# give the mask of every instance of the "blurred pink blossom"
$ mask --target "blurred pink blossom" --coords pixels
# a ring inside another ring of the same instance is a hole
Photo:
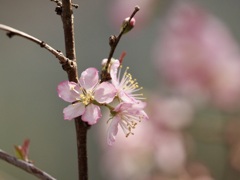
[[[239,172],[240,172],[240,142],[239,142],[235,144],[231,147],[230,151],[230,155],[229,159],[231,167]]]
[[[154,178],[152,171],[161,172],[167,173],[167,174],[180,176],[184,169],[187,153],[186,154],[185,140],[181,132],[176,127],[176,131],[174,130],[163,129],[161,126],[156,126],[156,122],[152,119],[152,115],[149,111],[150,121],[142,121],[134,131],[134,135],[127,138],[121,133],[117,134],[118,141],[111,148],[103,147],[105,152],[102,158],[104,166],[102,167],[104,172],[110,179],[121,180],[135,179],[150,180]],[[156,175],[156,177],[162,177],[161,173],[160,176]],[[172,119],[167,117],[165,118],[170,120]],[[159,117],[155,116],[155,120]],[[174,118],[174,122],[178,122]],[[106,144],[103,141],[102,144]],[[178,126],[181,127],[182,125]]]
[[[133,136],[126,137],[122,131],[117,134],[117,140],[114,145],[110,147],[106,145],[105,141],[101,143],[103,145],[104,153],[102,157],[101,167],[104,175],[110,179],[119,180],[124,180],[139,179],[147,176],[153,167],[153,149],[154,151],[153,142],[154,140],[152,136],[154,134],[155,130],[148,121],[142,121],[135,130]],[[105,131],[105,127],[101,130]],[[100,140],[105,138],[100,137]],[[101,135],[104,133],[100,133]]]
[[[161,24],[162,28],[159,40],[155,46],[154,54],[154,58],[158,68],[169,85],[171,85],[186,95],[191,97],[209,100],[219,107],[224,108],[231,108],[239,102],[240,92],[240,82],[238,78],[240,75],[240,58],[239,47],[231,35],[228,29],[216,18],[194,4],[179,1],[170,11],[165,24]]]
[[[188,174],[194,179],[192,180],[213,180],[213,177],[212,179],[211,174],[208,168],[201,163],[199,162],[192,162],[188,164],[186,169],[187,169]]]
[[[186,151],[184,145],[183,137],[182,137],[181,133],[166,131],[162,131],[158,132],[160,133],[156,139],[157,139],[156,143],[156,148],[155,155],[157,164],[159,169],[165,173],[170,174],[175,174],[175,175],[179,174],[184,170],[186,158]]]
[[[159,97],[156,95],[151,97],[150,96],[148,103],[148,109],[149,107],[151,121],[155,121],[152,123],[155,123],[161,127],[164,128],[174,130],[180,130],[186,127],[192,122],[193,118],[193,108],[191,104],[186,99],[178,97]]]

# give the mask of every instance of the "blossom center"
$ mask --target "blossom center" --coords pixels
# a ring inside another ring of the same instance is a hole
[[[83,92],[80,96],[81,101],[84,105],[88,106],[87,105],[91,103],[94,99],[93,91],[89,90],[91,91],[85,91],[87,90],[83,89]]]
[[[120,117],[121,121],[120,120],[119,124],[123,130],[124,133],[127,138],[130,135],[134,135],[134,133],[132,131],[143,118],[141,115],[138,115],[132,114],[125,110],[126,111],[121,112],[117,112],[113,111],[112,113],[113,117],[114,115],[118,115]]]

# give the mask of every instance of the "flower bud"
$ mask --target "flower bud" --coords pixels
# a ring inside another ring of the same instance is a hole
[[[135,18],[132,18],[129,22],[130,17],[126,18],[123,22],[121,27],[121,31],[124,31],[123,34],[128,33],[135,25],[135,21],[136,23]]]

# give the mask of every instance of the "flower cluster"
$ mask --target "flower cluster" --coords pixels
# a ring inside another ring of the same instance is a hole
[[[66,81],[63,82],[58,85],[57,89],[59,97],[66,101],[72,103],[64,109],[63,112],[65,120],[70,120],[82,115],[82,120],[90,125],[96,124],[102,115],[101,111],[100,106],[106,106],[110,111],[111,116],[109,120],[110,124],[108,131],[108,144],[111,145],[115,140],[116,135],[118,131],[118,125],[122,128],[127,138],[128,134],[133,134],[132,131],[138,123],[143,119],[147,120],[148,118],[147,114],[143,110],[147,104],[140,100],[143,98],[141,94],[136,94],[136,92],[143,88],[139,88],[138,84],[127,71],[128,67],[121,78],[121,68],[119,60],[115,59],[112,59],[109,65],[109,72],[111,76],[111,82],[101,82],[99,77],[98,70],[94,68],[89,68],[82,72],[81,76],[78,83]],[[103,65],[106,65],[107,59],[103,59]],[[117,101],[117,105],[115,107],[111,104],[116,104]]]

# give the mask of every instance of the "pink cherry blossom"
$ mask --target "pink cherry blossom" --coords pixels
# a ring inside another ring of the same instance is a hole
[[[104,83],[99,84],[99,77],[97,69],[93,68],[89,68],[83,71],[79,80],[79,84],[74,82],[65,81],[59,84],[57,89],[59,97],[68,102],[72,103],[63,110],[64,115],[64,119],[70,120],[79,116],[82,116],[82,120],[86,122],[91,125],[97,123],[98,119],[102,116],[99,105],[94,104],[94,100],[101,104],[106,103],[111,103],[114,98],[116,94],[116,90],[113,85],[107,82],[102,82]]]
[[[149,114],[151,121],[161,128],[172,130],[181,130],[188,126],[192,123],[194,112],[193,108],[190,102],[183,98],[177,96],[163,97],[156,95],[151,95],[148,102],[149,106],[148,105]]]
[[[184,141],[181,133],[176,132],[172,131],[162,131],[164,130],[157,132],[159,133],[157,137],[156,138],[156,147],[155,156],[157,164],[159,168],[162,171],[168,174],[179,174],[184,168],[186,161],[186,150],[184,146]]]
[[[112,79],[112,83],[115,87],[117,90],[117,95],[120,100],[126,102],[136,102],[142,99],[145,99],[141,96],[143,96],[143,94],[137,94],[136,92],[142,89],[138,84],[136,80],[137,79],[133,79],[131,74],[126,71],[129,69],[128,67],[121,78],[121,68],[119,60],[111,58],[110,68],[110,74]],[[104,59],[102,62],[103,66],[105,63],[106,65],[107,59]]]
[[[140,120],[147,120],[148,118],[147,114],[143,111],[143,109],[146,105],[146,103],[142,102],[134,103],[130,103],[122,102],[116,106],[112,112],[112,116],[110,125],[108,131],[108,144],[111,145],[115,142],[115,139],[118,132],[118,126],[119,124],[127,138],[130,134],[134,134],[132,133],[132,129],[134,129],[137,124],[138,123],[142,121]]]

